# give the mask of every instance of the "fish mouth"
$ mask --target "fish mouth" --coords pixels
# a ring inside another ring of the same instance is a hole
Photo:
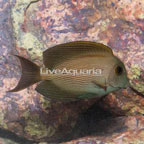
[[[126,87],[130,87],[130,82],[128,80],[125,86]]]

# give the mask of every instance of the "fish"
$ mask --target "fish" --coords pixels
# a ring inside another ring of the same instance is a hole
[[[24,89],[36,83],[39,83],[35,89],[37,92],[50,99],[61,100],[66,100],[70,101],[83,99],[94,98],[100,98],[114,91],[127,88],[129,85],[129,81],[127,75],[126,69],[122,61],[117,57],[113,53],[111,48],[101,43],[97,43],[92,41],[72,41],[74,42],[69,42],[57,45],[47,49],[43,53],[43,61],[44,67],[40,67],[31,61],[23,57],[16,55],[15,56],[20,60],[22,72],[21,77],[17,85],[14,89],[13,89],[8,92],[16,92]]]

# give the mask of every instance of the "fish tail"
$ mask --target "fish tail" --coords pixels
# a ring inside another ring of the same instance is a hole
[[[33,84],[40,81],[41,80],[40,77],[40,70],[39,66],[38,66],[32,62],[28,60],[23,57],[16,55],[15,55],[20,61],[22,69],[22,74],[20,79],[17,85],[14,89],[13,89],[8,92],[16,92],[28,87]]]

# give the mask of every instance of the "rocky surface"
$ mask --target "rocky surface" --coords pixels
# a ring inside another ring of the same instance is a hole
[[[144,119],[142,115],[144,114],[144,101],[143,97],[144,91],[144,61],[143,57],[144,53],[144,1],[140,0],[130,1],[132,0],[76,0],[56,0],[52,1],[44,0],[0,0],[0,128],[10,131],[29,140],[40,142],[52,142],[67,141],[71,139],[76,139],[80,137],[88,136],[84,138],[70,142],[68,143],[77,143],[81,144],[92,143],[127,143],[131,140],[135,144],[144,142],[144,122],[143,124]],[[129,88],[125,90],[121,90],[110,94],[101,101],[98,104],[100,108],[94,107],[91,115],[87,115],[87,121],[84,115],[80,116],[79,113],[87,109],[95,103],[95,99],[76,102],[65,103],[57,102],[52,102],[46,99],[34,90],[36,84],[22,91],[15,93],[7,93],[6,91],[13,88],[19,80],[21,72],[18,60],[10,54],[17,54],[25,57],[42,66],[42,52],[49,47],[62,43],[77,40],[89,40],[103,43],[111,47],[115,55],[119,57],[124,63],[128,72],[128,76],[133,89]],[[104,131],[100,132],[95,129],[99,125],[109,125],[105,122],[111,122],[112,125],[106,129],[98,127]],[[88,134],[84,129],[88,129],[87,124],[88,122],[90,126]],[[101,116],[104,109],[105,116]],[[112,121],[116,121],[115,126]],[[82,119],[75,123],[79,118]],[[110,111],[111,114],[107,116]],[[120,124],[121,128],[118,127]]]
[[[99,123],[99,127],[95,126],[100,129],[96,133],[92,135],[75,140],[73,140],[69,142],[61,143],[64,144],[131,144],[129,143],[136,144],[142,144],[144,143],[143,130],[143,126],[144,122],[143,117],[139,116],[133,116],[135,117],[129,116],[131,117],[121,117],[113,119],[108,119],[108,122],[107,122],[104,120]],[[105,132],[103,134],[100,128],[104,128]],[[109,121],[109,125],[108,123]]]

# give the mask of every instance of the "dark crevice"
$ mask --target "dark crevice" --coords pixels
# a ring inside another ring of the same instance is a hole
[[[30,6],[31,4],[39,2],[41,0],[34,0],[36,1],[31,1],[26,8],[26,12],[27,10]]]
[[[100,103],[97,103],[95,104],[87,110],[86,111],[81,113],[79,117],[76,125],[72,132],[64,138],[59,140],[59,142],[69,141],[75,139],[76,139],[87,136],[108,136],[113,134],[111,133],[119,133],[123,131],[127,128],[124,124],[125,117],[123,116],[117,116],[107,110],[103,109],[99,104]]]
[[[0,130],[0,137],[3,138],[8,139],[19,144],[34,144],[35,143],[36,144],[36,142],[31,140],[27,140],[26,138],[20,137],[15,134],[14,133],[7,130],[1,129]]]
[[[143,94],[132,87],[130,87],[135,93],[143,98],[144,98],[144,94]]]

